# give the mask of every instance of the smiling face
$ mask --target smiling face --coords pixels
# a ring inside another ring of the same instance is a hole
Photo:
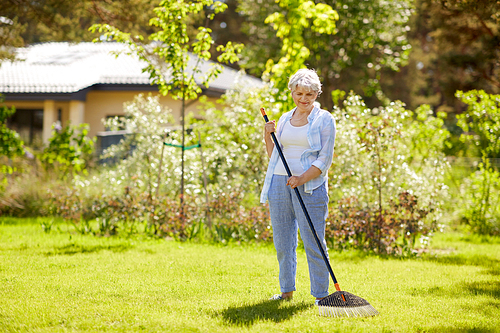
[[[295,104],[300,111],[305,111],[309,112],[313,108],[313,104],[315,101],[318,95],[318,93],[312,90],[305,88],[301,86],[297,86],[292,92],[292,97],[294,101]]]

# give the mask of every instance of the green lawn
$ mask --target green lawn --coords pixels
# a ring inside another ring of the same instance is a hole
[[[441,234],[435,237],[432,254],[409,260],[368,256],[358,253],[331,253],[332,266],[343,289],[366,299],[380,312],[379,316],[368,318],[340,318],[320,317],[310,295],[307,267],[304,252],[299,250],[298,289],[292,302],[267,302],[271,295],[278,292],[277,263],[272,245],[234,245],[222,246],[147,239],[104,238],[78,235],[65,224],[53,226],[51,233],[44,233],[38,220],[0,219],[0,332],[131,331],[178,332],[416,332],[500,332],[500,238],[483,239],[455,234]]]

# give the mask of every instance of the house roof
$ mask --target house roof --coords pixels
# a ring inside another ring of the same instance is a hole
[[[34,99],[25,95],[37,95],[50,95],[55,99],[66,99],[67,95],[72,95],[79,99],[84,99],[87,91],[97,89],[113,89],[112,87],[122,90],[152,90],[149,74],[142,71],[147,64],[135,56],[123,54],[116,56],[113,52],[126,51],[126,46],[122,44],[113,42],[93,43],[80,43],[52,42],[32,45],[25,48],[18,48],[17,53],[18,61],[11,62],[7,61],[2,63],[0,67],[0,92],[6,95],[7,99],[20,98]],[[238,71],[223,65],[223,71],[215,80],[210,83],[208,90],[219,94],[234,87],[236,81],[239,76]],[[260,80],[248,75],[244,75],[245,84],[258,85],[263,84]],[[204,73],[214,63],[210,61],[204,61],[201,67]],[[192,56],[190,61],[194,63],[196,56]]]

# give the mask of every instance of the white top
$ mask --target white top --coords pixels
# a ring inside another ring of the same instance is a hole
[[[280,141],[283,148],[282,150],[288,165],[293,176],[299,176],[307,170],[304,170],[300,161],[302,155],[305,150],[311,148],[307,138],[308,124],[298,127],[293,126],[288,120],[284,126]],[[280,157],[273,174],[280,175],[288,175]]]
[[[303,152],[301,158],[301,163],[305,171],[313,165],[322,171],[321,175],[308,181],[304,185],[304,192],[310,194],[317,188],[324,183],[328,187],[327,183],[328,179],[328,170],[332,163],[334,152],[334,148],[336,133],[335,119],[329,111],[320,109],[316,103],[313,109],[307,118],[308,122],[307,129],[307,136],[310,147]],[[280,158],[277,148],[275,146],[270,158],[260,198],[260,203],[266,203],[268,199],[268,194],[276,166]],[[283,114],[279,119],[276,129],[276,137],[280,141],[284,125],[290,120],[296,108]]]

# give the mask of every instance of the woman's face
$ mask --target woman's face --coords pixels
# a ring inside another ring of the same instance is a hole
[[[318,93],[303,87],[299,86],[297,86],[292,92],[292,97],[297,108],[302,110],[309,111],[313,108],[313,104],[315,101],[317,97]]]

